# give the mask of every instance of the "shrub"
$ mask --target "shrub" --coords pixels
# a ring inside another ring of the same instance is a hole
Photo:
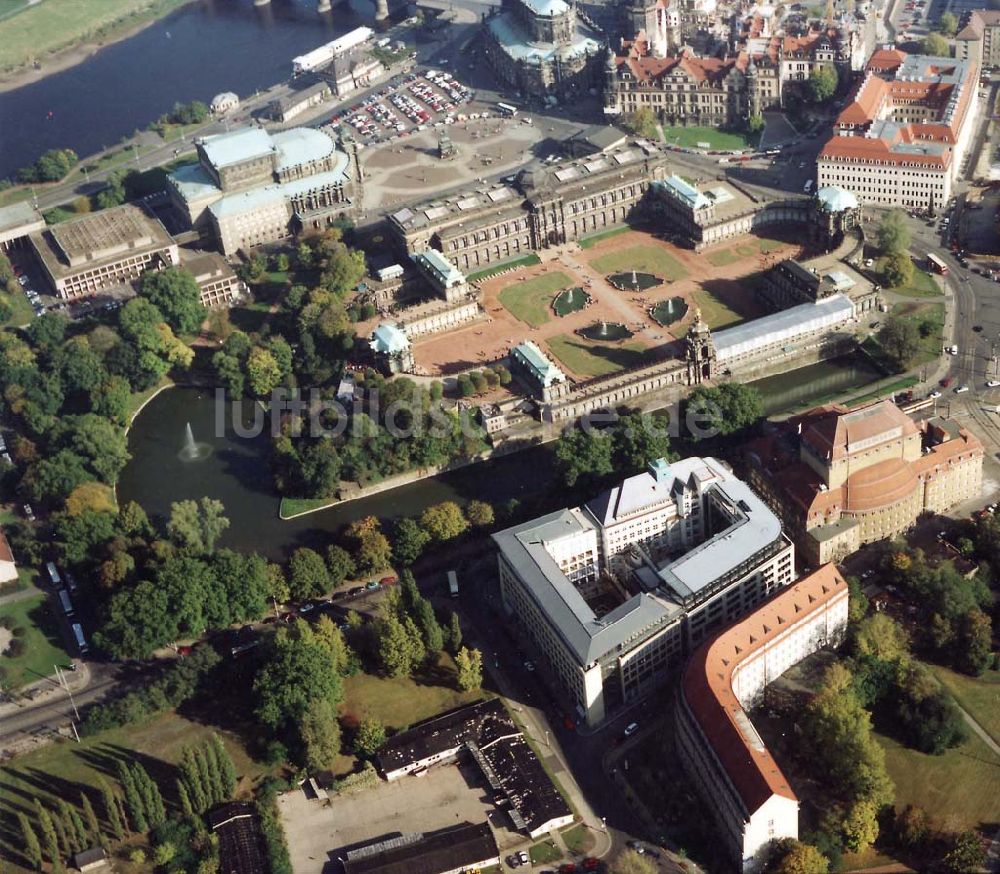
[[[10,641],[5,656],[12,658],[17,658],[23,656],[25,653],[27,648],[25,643],[22,639],[15,637]]]

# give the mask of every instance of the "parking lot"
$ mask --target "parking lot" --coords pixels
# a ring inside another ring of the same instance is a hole
[[[464,766],[444,765],[432,768],[421,777],[405,777],[345,796],[332,795],[329,800],[311,799],[300,789],[279,797],[278,804],[295,874],[339,873],[338,859],[345,849],[402,833],[431,831],[466,822],[479,824],[489,818],[501,851],[523,842],[523,838],[507,828],[507,817],[495,809],[486,790],[478,783],[475,771]]]

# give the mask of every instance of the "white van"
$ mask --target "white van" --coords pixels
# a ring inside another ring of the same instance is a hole
[[[810,179],[805,182],[804,189],[803,189],[806,194],[810,193],[813,186],[813,181],[814,180]]]
[[[62,584],[62,580],[55,563],[50,561],[46,565],[46,569],[52,584],[57,587]]]

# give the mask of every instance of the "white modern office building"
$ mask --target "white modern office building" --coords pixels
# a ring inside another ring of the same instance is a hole
[[[711,630],[744,614],[794,578],[794,550],[777,517],[748,486],[716,459],[693,457],[669,464],[661,459],[583,506],[559,511],[492,535],[497,546],[501,592],[506,611],[542,652],[554,683],[571,699],[581,720],[595,726],[617,707],[637,699],[663,681],[669,668],[704,639]]]

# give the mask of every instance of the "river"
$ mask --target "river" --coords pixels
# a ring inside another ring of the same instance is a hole
[[[130,37],[99,50],[79,64],[17,89],[0,93],[0,179],[10,175],[48,149],[70,147],[82,156],[93,154],[143,128],[177,104],[197,99],[208,103],[216,93],[232,90],[243,97],[289,78],[292,58],[372,19],[356,15],[346,6],[335,7],[332,13],[318,14],[315,0],[274,0],[266,7],[254,7],[251,0],[197,0]],[[356,0],[355,7],[362,10],[371,5],[366,0]]]
[[[552,484],[552,447],[538,447],[461,469],[287,521],[277,518],[279,501],[274,492],[268,464],[267,435],[251,439],[238,437],[228,423],[225,435],[215,436],[215,405],[213,393],[191,388],[174,388],[160,393],[141,411],[129,433],[129,450],[133,458],[123,471],[118,484],[119,502],[137,500],[160,525],[168,518],[172,502],[208,496],[222,501],[232,525],[222,538],[222,545],[246,551],[256,550],[274,559],[282,559],[294,548],[304,545],[324,547],[343,525],[369,514],[388,519],[418,515],[426,506],[446,500],[466,501],[476,498],[498,504],[545,490]],[[186,461],[180,458],[188,422],[196,441],[206,444],[211,454],[199,461]]]

